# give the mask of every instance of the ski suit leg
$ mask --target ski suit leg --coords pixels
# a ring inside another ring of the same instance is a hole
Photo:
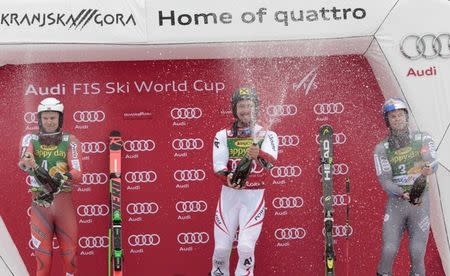
[[[408,220],[409,244],[409,252],[411,263],[411,269],[410,276],[425,276],[425,269],[424,258],[426,250],[426,247],[429,235],[430,226],[429,213],[429,196],[427,191],[423,195],[423,201],[421,205],[417,206],[411,206],[409,212]]]
[[[229,276],[229,261],[232,247],[238,225],[239,211],[239,191],[222,185],[222,190],[215,213],[214,236],[215,243],[212,261],[212,265],[211,276]]]
[[[241,193],[240,202],[241,208],[239,218],[239,225],[238,252],[239,258],[235,272],[235,276],[254,276],[255,255],[254,257],[255,246],[261,232],[265,212],[264,193],[264,189],[258,189],[256,190],[242,190]]]
[[[382,239],[382,246],[381,257],[378,266],[378,273],[382,275],[392,275],[392,266],[399,247],[403,232],[404,232],[407,215],[408,208],[410,203],[402,199],[394,197],[389,197],[386,206],[383,226]]]
[[[53,227],[53,219],[51,215],[50,209],[38,206],[32,204],[31,207],[30,217],[31,235],[35,255],[36,259],[36,276],[49,276],[51,268],[52,261],[53,239],[54,228]]]
[[[60,247],[60,252],[64,265],[64,269],[67,275],[72,275],[76,272],[77,268],[76,263],[76,255],[78,231],[78,227],[76,217],[75,210],[73,206],[72,197],[70,193],[60,193],[55,199],[54,206],[55,210],[59,210],[55,214],[55,220],[54,218],[55,228],[55,233],[58,239]]]

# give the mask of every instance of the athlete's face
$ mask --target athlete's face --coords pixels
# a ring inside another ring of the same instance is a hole
[[[45,111],[47,112],[42,112],[41,116],[41,120],[43,128],[46,133],[51,133],[56,132],[57,128],[58,130],[59,120],[60,113],[52,111]]]
[[[406,129],[407,125],[407,118],[405,110],[400,109],[389,112],[388,114],[387,114],[390,125],[393,130],[402,130]]]
[[[256,120],[256,110],[254,102],[250,100],[242,100],[237,103],[236,108],[236,113],[239,120],[239,123],[241,127],[245,127],[250,125],[251,122]]]

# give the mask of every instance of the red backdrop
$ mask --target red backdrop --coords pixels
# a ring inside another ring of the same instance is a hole
[[[27,211],[31,197],[27,192],[26,177],[17,167],[19,144],[22,134],[37,130],[35,111],[39,101],[51,94],[65,103],[65,130],[75,134],[83,143],[83,181],[74,191],[79,223],[79,275],[105,275],[107,270],[107,231],[109,223],[108,164],[108,134],[113,129],[120,130],[126,142],[123,154],[123,182],[122,196],[125,267],[125,275],[168,275],[206,275],[210,268],[213,245],[213,216],[220,189],[219,183],[212,173],[212,142],[215,133],[232,122],[229,99],[234,88],[243,83],[250,83],[256,87],[261,99],[260,122],[278,133],[280,145],[278,164],[271,172],[266,194],[267,211],[262,233],[257,246],[255,274],[260,275],[322,275],[324,267],[323,208],[321,204],[322,190],[319,171],[319,153],[316,133],[322,124],[332,124],[335,132],[335,225],[336,275],[345,275],[348,264],[349,275],[374,274],[380,252],[383,211],[386,196],[375,178],[372,153],[375,144],[387,134],[380,112],[383,97],[367,61],[358,55],[338,57],[222,60],[155,61],[45,64],[0,67],[1,109],[1,125],[5,134],[1,148],[3,158],[1,174],[3,181],[0,211],[30,272],[34,273],[34,257],[29,245],[30,238]],[[434,241],[431,236],[427,250],[426,261],[428,275],[444,275]],[[345,213],[345,176],[351,179],[350,212],[351,234],[348,240],[344,237]],[[404,240],[395,264],[394,275],[406,275],[410,263]],[[61,275],[61,263],[56,253],[54,275]],[[237,261],[233,250],[233,264]]]

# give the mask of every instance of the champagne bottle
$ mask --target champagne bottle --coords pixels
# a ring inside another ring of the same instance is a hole
[[[246,186],[245,185],[245,184],[250,173],[252,168],[252,159],[247,155],[245,155],[240,161],[237,166],[233,173],[233,175],[231,181],[232,184],[236,184],[240,187]]]

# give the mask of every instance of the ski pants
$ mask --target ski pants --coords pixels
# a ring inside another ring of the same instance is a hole
[[[410,276],[425,276],[425,271],[424,258],[428,239],[430,226],[429,211],[429,198],[428,191],[425,191],[422,198],[423,202],[419,205],[411,205],[408,201],[395,197],[389,197],[386,207],[385,212],[382,237],[382,247],[381,258],[378,265],[378,274],[392,276],[392,265],[398,250],[399,246],[404,230],[407,230],[409,235],[409,252],[411,263]]]
[[[265,212],[264,193],[264,189],[246,190],[237,190],[223,185],[215,215],[214,236],[215,241],[214,254],[213,253],[211,276],[229,276],[229,261],[232,248],[236,235],[238,243],[237,249],[239,258],[235,273],[236,276],[252,276],[254,268],[255,260],[254,252],[256,243],[261,231]],[[239,234],[236,233],[239,226]]]
[[[36,270],[36,276],[46,276],[50,275],[51,265],[52,261],[53,241],[55,235],[58,242],[60,254],[63,260],[64,268],[66,275],[73,275],[76,271],[77,226],[77,223],[75,211],[73,206],[71,193],[62,192],[55,196],[53,204],[48,208],[43,207],[32,204],[31,209],[31,219],[30,223],[31,229],[31,236],[35,254],[37,267]]]

